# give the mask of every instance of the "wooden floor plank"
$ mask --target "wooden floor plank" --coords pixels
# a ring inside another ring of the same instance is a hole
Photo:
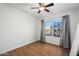
[[[38,41],[33,43],[32,43],[24,46],[11,51],[7,52],[7,54],[2,54],[2,56],[61,56],[63,53],[64,49],[60,47],[58,47],[54,45],[47,43],[42,43]]]

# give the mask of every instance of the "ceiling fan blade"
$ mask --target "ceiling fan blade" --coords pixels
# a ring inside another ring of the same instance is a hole
[[[31,9],[38,9],[40,7],[31,7]]]
[[[39,9],[38,13],[42,12],[40,11]]]
[[[47,12],[49,12],[49,10],[47,9],[43,9]]]
[[[54,3],[51,3],[47,5],[44,7],[49,7],[54,5]]]
[[[39,3],[39,6],[42,6],[42,3]]]

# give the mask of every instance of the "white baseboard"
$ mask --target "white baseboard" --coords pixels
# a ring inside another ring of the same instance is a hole
[[[34,41],[29,42],[25,44],[20,45],[16,47],[14,47],[4,51],[0,51],[0,54],[4,54],[8,52],[9,51],[19,48],[23,46],[34,42],[38,40],[34,40]]]

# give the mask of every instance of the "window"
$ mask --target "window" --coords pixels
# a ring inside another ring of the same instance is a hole
[[[62,18],[53,18],[55,19],[50,19],[44,20],[44,27],[45,25],[44,32],[45,30],[45,35],[48,35],[53,36],[51,35],[58,37],[60,37],[61,29],[63,22]]]

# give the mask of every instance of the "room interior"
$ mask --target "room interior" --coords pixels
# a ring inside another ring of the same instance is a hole
[[[73,55],[78,56],[79,54],[78,47],[79,49],[78,45],[79,41],[78,40],[78,33],[79,35],[78,31],[79,27],[78,28],[79,20],[79,3],[0,3],[0,56],[71,56]],[[75,46],[75,50],[74,48]]]

